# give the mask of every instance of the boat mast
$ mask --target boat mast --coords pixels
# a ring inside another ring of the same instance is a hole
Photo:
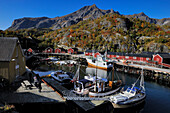
[[[94,44],[93,44],[92,55],[93,53],[93,59],[94,57]]]
[[[105,61],[106,59],[107,49],[107,45],[106,47],[105,56]]]
[[[96,81],[95,88],[96,93],[97,91],[97,71],[98,61],[98,57],[97,59],[98,55],[97,54],[96,59],[96,78],[95,83]]]
[[[114,79],[114,64],[113,62],[112,74],[112,82]]]
[[[140,86],[145,92],[144,83],[144,77],[143,73],[143,69],[142,67],[141,78],[140,82]]]

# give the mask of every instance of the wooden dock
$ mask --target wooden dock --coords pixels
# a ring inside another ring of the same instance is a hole
[[[143,69],[152,71],[159,72],[167,74],[170,74],[170,69],[160,68],[149,66],[145,65],[133,64],[125,64],[121,62],[117,63],[115,63],[119,65],[132,67],[137,68],[142,68],[140,69],[144,68]]]
[[[77,100],[67,100],[62,97],[65,95],[70,94],[75,97],[78,96],[72,92],[59,84],[59,83],[51,78],[43,78],[42,81],[42,89],[40,93],[39,90],[39,89],[34,86],[30,87],[31,85],[29,81],[28,80],[24,80],[21,84],[23,84],[14,92],[6,91],[0,92],[0,102],[2,102],[2,104],[6,104],[5,103],[14,105],[16,109],[16,111],[21,112],[34,112],[35,109],[38,109],[40,113],[41,112],[55,111],[65,113],[83,113],[87,112],[100,113],[113,111],[114,108],[113,107],[111,103],[103,101]]]
[[[53,88],[60,94],[63,96],[66,94],[70,94],[70,90],[69,90],[62,86],[56,81],[55,81],[50,78],[43,78],[43,80]],[[95,104],[90,101],[85,101],[71,100],[85,111],[87,111],[95,108]],[[72,94],[75,98],[76,96],[76,94],[72,93],[71,96]]]
[[[34,87],[36,86],[31,87],[31,88],[30,90],[28,86],[27,89],[23,84],[14,92],[1,92],[0,96],[0,100],[2,100],[2,101],[10,104],[11,102],[11,104],[16,103],[24,103],[22,104],[27,103],[54,103],[63,102],[61,103],[66,102],[61,98],[62,97],[58,94],[44,83],[42,83],[42,89],[40,93],[38,89],[38,88]],[[27,86],[29,82],[26,80],[24,81]]]

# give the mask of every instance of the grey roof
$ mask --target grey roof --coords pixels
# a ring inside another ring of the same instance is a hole
[[[161,57],[170,59],[170,54],[159,54]]]
[[[18,38],[14,37],[0,37],[0,61],[10,61],[12,57],[14,51],[17,43],[18,42]]]

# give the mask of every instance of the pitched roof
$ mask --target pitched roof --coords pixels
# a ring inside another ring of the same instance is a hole
[[[16,37],[0,37],[0,61],[10,61],[12,57],[14,51],[17,43],[18,42],[18,38]]]
[[[126,56],[139,57],[147,57],[152,58],[152,54],[134,54],[130,53],[116,52],[108,52],[108,55],[115,55]]]

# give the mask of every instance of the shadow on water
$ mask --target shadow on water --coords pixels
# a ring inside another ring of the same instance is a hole
[[[125,108],[121,109],[122,108],[116,109],[114,111],[114,113],[141,113],[143,111],[145,104],[145,100],[144,102],[139,105],[138,105],[134,107],[129,108]]]

